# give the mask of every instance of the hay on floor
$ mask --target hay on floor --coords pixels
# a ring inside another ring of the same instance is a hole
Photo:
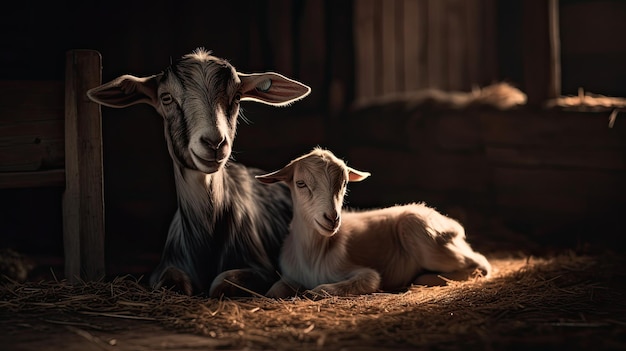
[[[516,343],[520,345],[538,345],[565,342],[580,349],[590,345],[597,349],[613,345],[626,346],[626,322],[623,292],[625,275],[612,257],[594,257],[562,254],[549,258],[492,258],[494,273],[492,279],[453,283],[445,287],[414,287],[403,293],[385,293],[346,298],[332,297],[316,300],[301,298],[282,300],[255,298],[232,300],[182,296],[167,290],[151,291],[133,277],[121,277],[109,282],[92,282],[74,285],[53,281],[17,283],[11,282],[0,287],[0,328],[9,333],[18,329],[32,327],[34,321],[79,326],[83,328],[107,328],[99,320],[114,319],[153,321],[171,329],[199,334],[218,339],[228,348],[280,349],[291,350],[341,349],[348,347],[408,348],[436,346],[443,349],[467,349],[473,346],[480,348]]]

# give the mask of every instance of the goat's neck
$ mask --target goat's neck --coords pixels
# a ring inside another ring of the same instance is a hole
[[[228,200],[228,183],[226,180],[226,169],[210,174],[206,174],[201,172],[180,167],[175,167],[175,180],[179,209],[185,217],[192,216],[204,219],[203,223],[209,223],[207,216],[212,216],[224,206]]]

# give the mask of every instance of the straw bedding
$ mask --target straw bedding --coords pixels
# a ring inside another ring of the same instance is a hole
[[[182,296],[167,290],[151,291],[141,281],[130,277],[120,277],[113,280],[72,285],[56,280],[24,283],[10,282],[0,285],[0,329],[9,333],[32,327],[32,321],[80,326],[84,329],[102,329],[112,325],[102,322],[113,319],[153,321],[170,330],[190,332],[219,340],[224,349],[282,349],[286,350],[395,349],[433,348],[446,350],[469,349],[526,349],[530,347],[584,349],[624,349],[626,345],[626,304],[624,297],[625,277],[623,260],[613,255],[590,256],[578,255],[568,252],[542,258],[526,257],[511,257],[491,258],[495,271],[492,279],[453,283],[445,287],[427,287],[415,286],[404,292],[391,294],[385,293],[348,298],[328,297],[317,299],[299,298],[280,300],[253,298],[232,300]]]

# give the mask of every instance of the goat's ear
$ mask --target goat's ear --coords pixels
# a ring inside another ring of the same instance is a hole
[[[242,96],[241,101],[254,101],[275,106],[284,106],[301,99],[307,96],[311,91],[310,87],[291,79],[285,77],[279,74],[271,72],[264,73],[246,74],[237,72],[242,84],[241,92]]]
[[[347,179],[351,182],[356,182],[361,181],[365,179],[371,175],[371,173],[357,170],[353,168],[349,167],[348,168],[349,178]]]
[[[288,166],[280,170],[266,174],[260,175],[255,176],[256,179],[265,184],[269,184],[281,181],[287,182],[290,181],[293,176],[292,166],[288,164]]]
[[[156,108],[157,106],[157,76],[142,77],[142,78],[129,75],[123,75],[107,83],[91,89],[87,93],[88,97],[93,101],[102,105],[115,108],[121,108],[136,104],[144,103],[149,104]]]

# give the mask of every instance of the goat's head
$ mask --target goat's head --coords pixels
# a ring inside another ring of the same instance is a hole
[[[304,97],[311,92],[308,86],[275,73],[242,74],[236,71],[234,67],[225,60],[212,56],[210,52],[200,48],[178,60],[160,74],[141,78],[130,75],[125,75],[88,91],[88,97],[95,102],[111,107],[120,108],[141,103],[150,104],[164,119],[165,133],[170,154],[176,163],[183,167],[211,174],[221,169],[230,157],[232,144],[235,137],[240,101],[250,100],[276,106],[284,106]]]
[[[294,214],[298,214],[310,227],[315,229],[320,235],[331,236],[335,234],[341,225],[341,212],[347,187],[347,182],[360,181],[368,177],[370,173],[357,170],[348,166],[329,151],[316,147],[313,151],[294,160],[282,169],[268,174],[256,176],[258,180],[264,183],[272,183],[283,180],[290,187],[294,206]]]

